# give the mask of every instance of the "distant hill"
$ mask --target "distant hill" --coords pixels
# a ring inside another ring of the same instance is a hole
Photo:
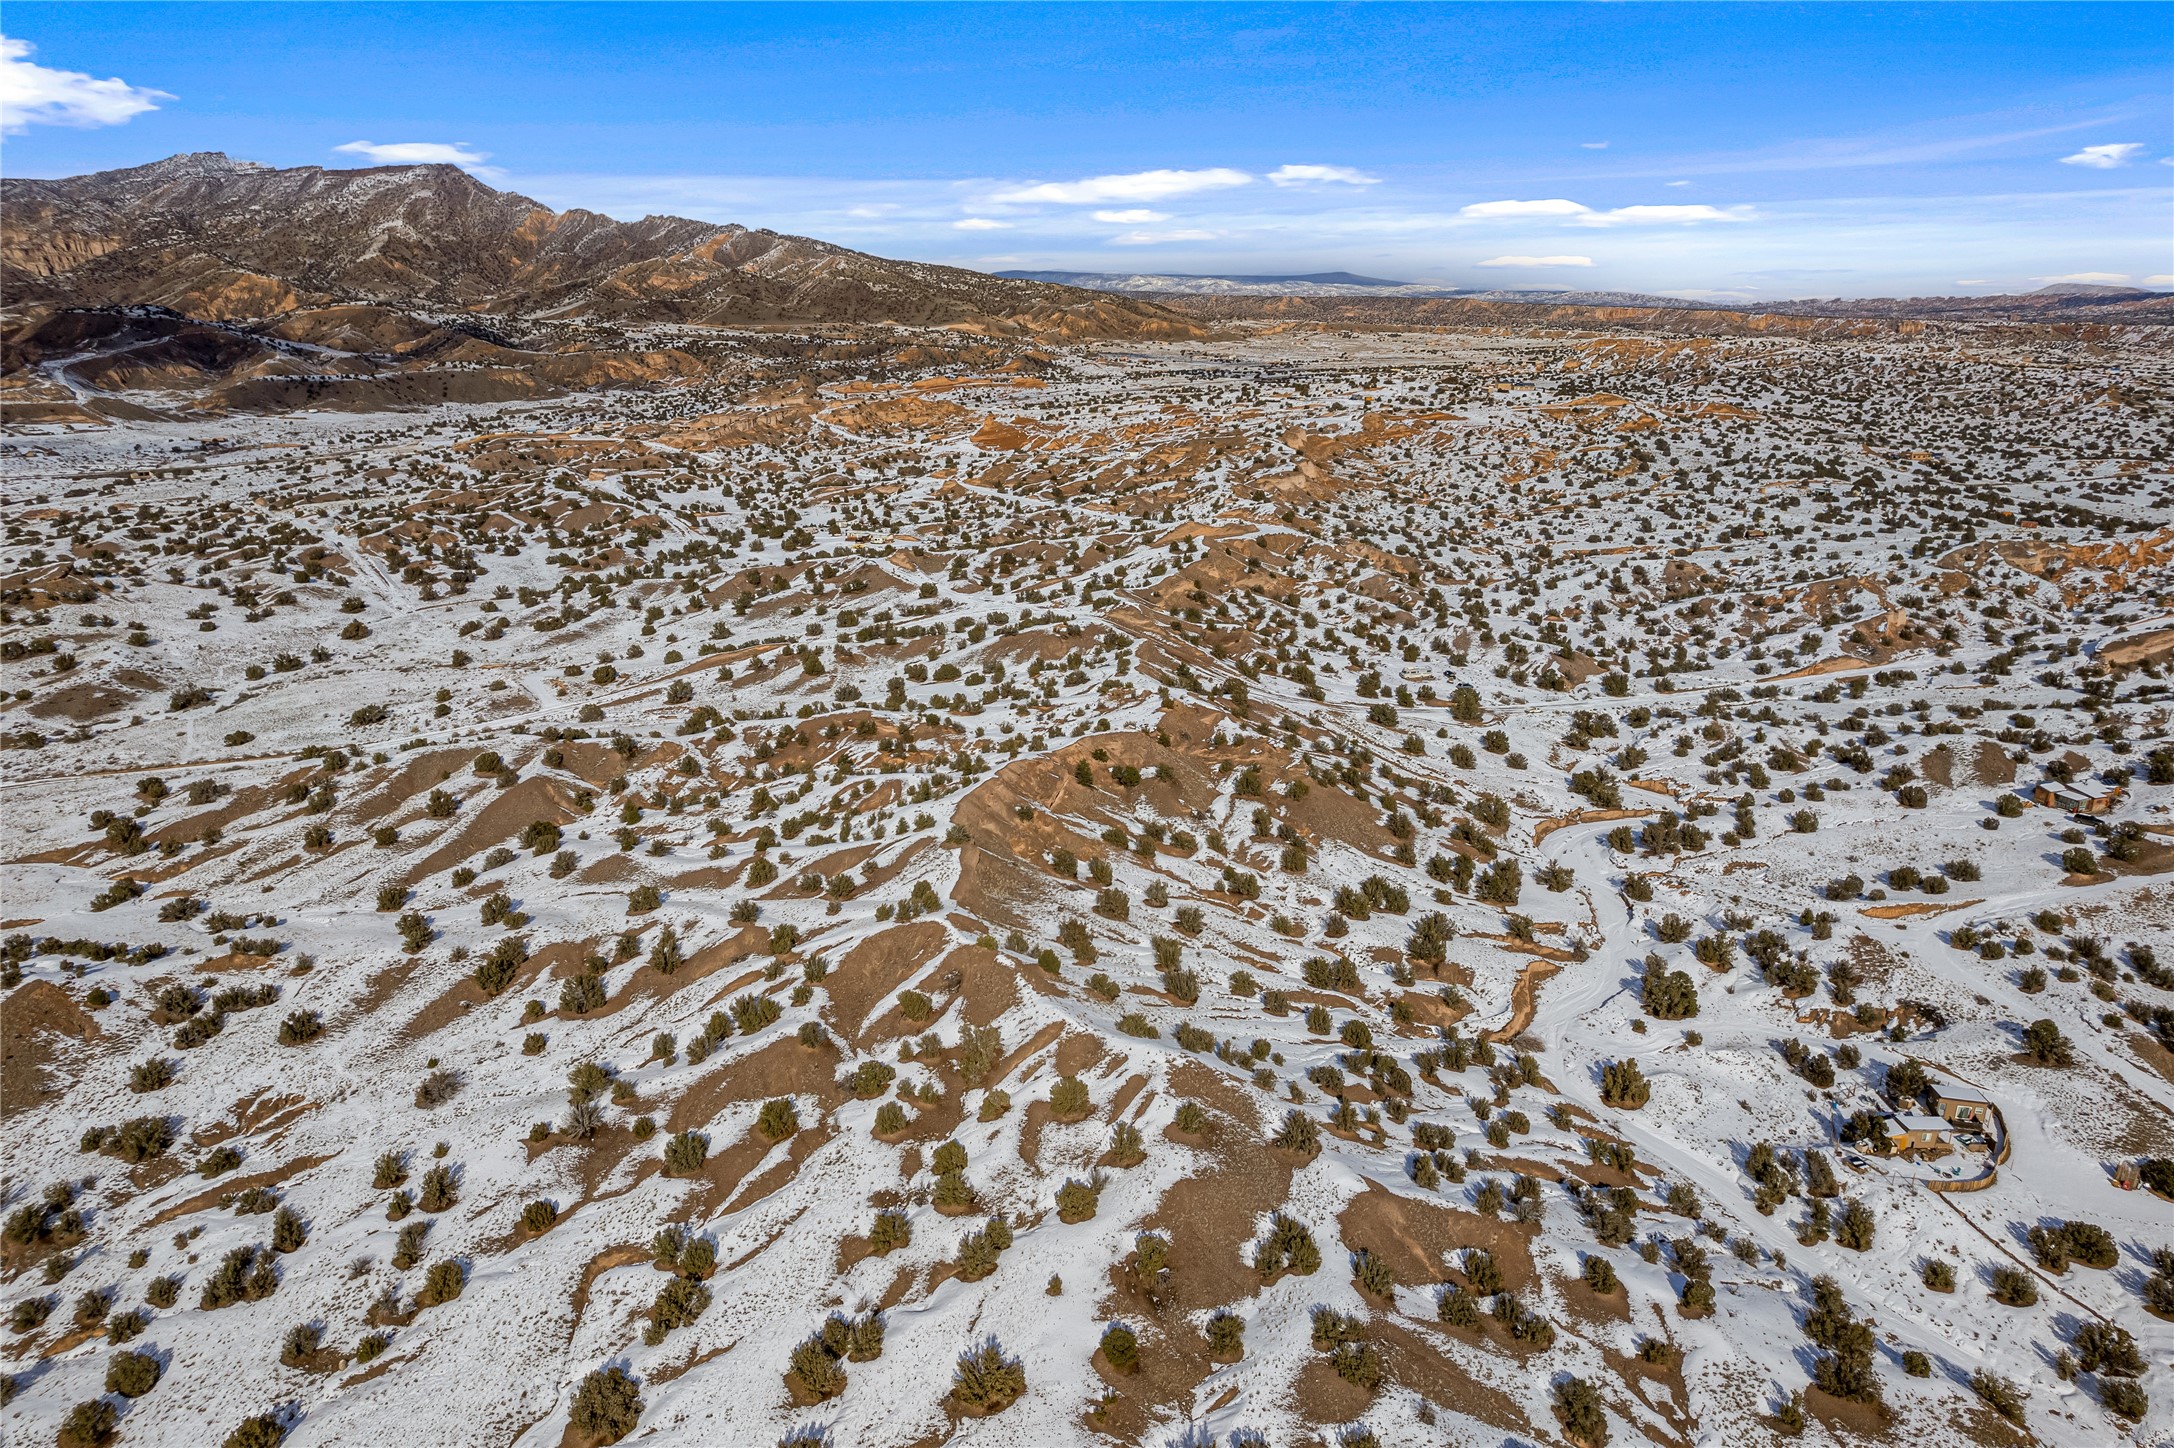
[[[1733,317],[2110,321],[2149,323],[2174,322],[2174,295],[2129,287],[2062,282],[2017,295],[1738,302],[1620,291],[1541,288],[1471,288],[1436,282],[1399,281],[1335,271],[1299,274],[1119,273],[1045,270],[998,272],[999,277],[1125,294],[1223,320],[1271,316],[1386,325],[1444,323],[1459,312],[1434,304],[1448,302],[1489,305],[1465,309],[1466,316],[1513,323],[1521,314],[1544,324],[1576,323],[1568,314],[1504,313],[1492,304],[1535,309],[1590,308],[1606,313],[1584,318],[1588,324],[1699,319],[1701,328],[1718,323],[1725,331],[1766,329],[1727,320]],[[1633,320],[1625,310],[1652,316]]]
[[[1078,271],[1004,271],[997,276],[1130,294],[1141,297],[1354,297],[1463,298],[1472,300],[1632,306],[1686,306],[1676,299],[1635,293],[1546,289],[1475,289],[1436,282],[1391,280],[1338,271],[1298,274],[1226,274],[1114,273]]]
[[[2079,286],[2014,295],[1733,302],[1700,300],[1636,293],[1563,291],[1345,290],[1335,292],[1264,288],[1206,293],[1143,289],[1132,293],[1211,320],[1302,320],[1381,327],[1458,325],[1629,326],[1725,333],[1785,330],[1783,322],[1918,322],[1938,320],[2174,325],[2174,294],[2129,289]]]
[[[1078,271],[1013,271],[994,273],[1000,277],[1100,290],[1143,294],[1168,293],[1202,295],[1319,295],[1370,294],[1387,291],[1421,295],[1441,295],[1455,292],[1429,284],[1401,282],[1338,271],[1298,274],[1243,275],[1237,274],[1117,273]]]

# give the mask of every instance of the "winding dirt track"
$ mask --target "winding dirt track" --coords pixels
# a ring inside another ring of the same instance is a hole
[[[1485,1039],[1496,1042],[1508,1041],[1520,1034],[1531,1024],[1537,1009],[1539,984],[1562,969],[1560,962],[1535,958],[1526,964],[1512,990],[1512,1014],[1503,1026],[1485,1033]]]

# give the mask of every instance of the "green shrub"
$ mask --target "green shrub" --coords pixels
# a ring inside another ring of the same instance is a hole
[[[1272,1219],[1267,1236],[1256,1248],[1255,1265],[1261,1276],[1265,1278],[1287,1269],[1298,1275],[1310,1275],[1319,1269],[1322,1260],[1319,1248],[1311,1233],[1303,1224],[1279,1212]]]
[[[890,1087],[896,1076],[896,1070],[884,1062],[872,1059],[863,1062],[855,1069],[850,1078],[850,1086],[856,1096],[862,1099],[874,1099],[883,1095]]]
[[[871,1249],[875,1255],[883,1255],[910,1244],[912,1237],[910,1221],[904,1213],[892,1209],[877,1212],[870,1234]]]
[[[588,1373],[577,1389],[571,1406],[570,1423],[576,1432],[586,1435],[600,1444],[613,1444],[623,1439],[637,1426],[643,1406],[637,1386],[617,1365]]]
[[[453,1069],[441,1067],[431,1070],[417,1086],[414,1095],[414,1103],[418,1109],[432,1109],[443,1104],[457,1094],[463,1083],[462,1075]]]
[[[1270,1140],[1273,1146],[1310,1156],[1320,1151],[1320,1131],[1317,1123],[1300,1109],[1293,1107],[1288,1110],[1280,1129]]]
[[[2108,1412],[2133,1422],[2141,1421],[2149,1411],[2149,1397],[2138,1382],[2125,1378],[2102,1378],[2099,1385],[2101,1402]]]
[[[1075,1076],[1068,1075],[1059,1079],[1051,1089],[1050,1104],[1053,1114],[1060,1119],[1076,1119],[1085,1115],[1091,1107],[1088,1087]]]
[[[2108,1378],[2131,1378],[2143,1376],[2148,1367],[2128,1330],[2112,1324],[2089,1320],[2077,1328],[2073,1341],[2081,1370]]]
[[[766,1102],[760,1110],[757,1125],[762,1134],[774,1142],[795,1134],[800,1128],[795,1103],[789,1098],[776,1098]]]
[[[1650,1098],[1650,1087],[1634,1058],[1607,1063],[1603,1068],[1601,1087],[1601,1098],[1605,1104],[1622,1109],[1635,1109],[1644,1105]]]
[[[200,1295],[200,1307],[205,1310],[214,1310],[237,1303],[261,1300],[276,1292],[279,1278],[271,1260],[272,1254],[263,1246],[243,1246],[229,1251],[207,1279]]]
[[[975,1200],[975,1194],[959,1169],[939,1172],[932,1200],[940,1208],[960,1211],[971,1207]]]
[[[705,1163],[709,1146],[708,1138],[704,1134],[690,1130],[678,1133],[669,1138],[664,1149],[663,1159],[667,1174],[685,1176],[700,1171]]]
[[[458,1181],[453,1168],[442,1163],[431,1166],[420,1180],[417,1205],[426,1212],[442,1212],[451,1208],[458,1201]]]
[[[161,1157],[177,1139],[176,1127],[168,1118],[160,1116],[144,1116],[127,1120],[105,1137],[99,1149],[128,1163],[139,1164]]]
[[[465,1269],[457,1261],[445,1260],[433,1264],[425,1275],[424,1284],[416,1299],[420,1307],[431,1307],[457,1299],[464,1291],[466,1279]]]
[[[1386,1261],[1377,1255],[1362,1249],[1353,1256],[1353,1281],[1361,1290],[1383,1300],[1393,1300],[1396,1284],[1393,1272]]]
[[[692,1324],[706,1311],[712,1300],[711,1291],[695,1279],[680,1277],[667,1282],[659,1291],[651,1309],[651,1321],[644,1335],[645,1342],[652,1346],[661,1343],[670,1332]]]
[[[1972,1392],[2003,1418],[2020,1426],[2024,1420],[2024,1395],[2021,1389],[2011,1381],[1980,1368],[1968,1381]]]
[[[57,1440],[61,1448],[96,1448],[113,1440],[119,1423],[119,1411],[111,1403],[98,1399],[77,1403],[62,1421]]]
[[[1076,1223],[1092,1219],[1097,1212],[1102,1181],[1098,1175],[1089,1180],[1069,1179],[1057,1190],[1056,1199],[1060,1220],[1067,1223]]]
[[[2003,1264],[1993,1267],[1990,1282],[1990,1294],[1997,1302],[2014,1307],[2033,1306],[2038,1300],[2039,1295],[2035,1277],[2020,1268]]]
[[[1143,1136],[1134,1124],[1127,1122],[1119,1122],[1113,1127],[1109,1156],[1114,1165],[1126,1168],[1136,1166],[1145,1160],[1145,1148]]]
[[[275,1448],[285,1438],[286,1430],[275,1415],[263,1414],[243,1420],[224,1441],[222,1448]]]
[[[819,1401],[833,1397],[843,1392],[846,1386],[846,1373],[820,1333],[796,1345],[790,1356],[790,1368],[807,1392]]]
[[[1208,1319],[1204,1330],[1212,1353],[1220,1357],[1234,1356],[1243,1353],[1243,1319],[1228,1311],[1218,1311]]]
[[[322,1346],[323,1330],[314,1323],[303,1323],[291,1328],[284,1340],[280,1360],[284,1366],[296,1368],[306,1367]]]
[[[996,1338],[990,1335],[957,1359],[950,1397],[963,1406],[987,1414],[999,1413],[1022,1395],[1026,1387],[1026,1374],[1022,1361],[1007,1356]]]
[[[1378,1354],[1369,1342],[1342,1342],[1333,1348],[1330,1355],[1330,1365],[1339,1378],[1370,1393],[1378,1389],[1383,1377],[1383,1368]]]
[[[105,1378],[105,1391],[131,1399],[142,1397],[158,1384],[162,1371],[158,1359],[148,1353],[132,1352],[118,1352],[109,1360]]]
[[[1571,1376],[1556,1382],[1552,1392],[1552,1408],[1567,1438],[1585,1448],[1604,1448],[1610,1439],[1604,1407],[1598,1391],[1584,1379]]]

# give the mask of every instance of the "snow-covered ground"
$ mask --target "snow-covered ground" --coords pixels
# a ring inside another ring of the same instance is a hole
[[[2157,664],[2109,670],[2101,649],[2172,625],[2166,414],[2103,402],[2105,358],[1976,328],[1846,341],[1252,333],[1206,344],[1082,348],[986,376],[810,365],[812,387],[593,396],[550,405],[19,431],[5,448],[7,740],[5,1169],[8,1441],[45,1442],[102,1393],[128,1443],[211,1443],[266,1412],[298,1443],[559,1444],[587,1375],[616,1364],[639,1385],[641,1441],[1037,1444],[1260,1433],[1281,1448],[1364,1424],[1384,1443],[1559,1442],[1562,1384],[1591,1383],[1619,1440],[1758,1444],[1821,1359],[1802,1327],[1821,1274],[1873,1328],[1873,1369],[1897,1439],[2003,1441],[1972,1375],[2010,1380],[2039,1442],[2167,1441],[2174,1328],[2143,1303],[2174,1209],[2115,1170],[2174,1150],[2174,898],[2167,690]],[[1906,1059],[1997,1102],[2011,1149],[1985,1190],[1934,1194],[1931,1169],[1840,1142]],[[1864,1247],[1806,1238],[1806,1195],[1761,1214],[1745,1161],[1757,1143],[1823,1154],[1874,1227]],[[1545,1350],[1436,1321],[1462,1246],[1490,1246],[1554,1335]],[[796,1401],[790,1355],[833,1314],[881,1308],[884,1347],[824,1403]],[[670,1224],[715,1247],[707,1310],[653,1340],[651,1239]],[[2140,1424],[2107,1412],[2104,1376],[2058,1370],[2086,1322],[2133,1333],[2150,1407]],[[307,1225],[267,1298],[207,1309],[203,1291],[226,1253],[272,1240],[271,1197]],[[1603,1245],[1565,1182],[1630,1180],[1590,1164],[1588,1137],[1635,1152],[1638,1211],[1627,1241]],[[1025,1365],[1025,1396],[985,1418],[948,1399],[957,1356],[991,1333]],[[1309,1322],[1319,1305],[1360,1316],[1386,1375],[1373,1393],[1335,1380]],[[389,1220],[383,1156],[453,1167],[458,1200]],[[2028,1229],[2077,1220],[2112,1234],[2115,1266],[2038,1269]],[[1263,1283],[1251,1255],[1278,1210],[1311,1229],[1323,1266]],[[106,1393],[115,1317],[135,1309],[161,1381],[139,1398]],[[2127,787],[2098,825],[2022,802],[2051,764],[2082,788]],[[1701,1212],[1716,1308],[1686,1317],[1676,1189]],[[1641,996],[1647,957],[1687,976],[1697,1015],[1663,1020]],[[174,1141],[138,1164],[84,1134],[151,1115]],[[968,1282],[951,1269],[994,1214],[1014,1232],[995,1272]],[[1169,1281],[1150,1296],[1123,1265],[1145,1230],[1173,1239]],[[963,1145],[973,1210],[939,1212],[935,1147]],[[596,1134],[570,1129],[569,1072],[607,1069]],[[1498,1062],[1425,1072],[1448,1020]],[[1090,1362],[1115,1319],[1142,1337],[1137,1376]],[[1603,1101],[1603,1068],[1635,1059],[1651,1091],[1635,1110]],[[1218,1308],[1245,1320],[1243,1358],[1214,1363],[1201,1333]],[[1480,1209],[1521,1171],[1537,1180],[1537,1221]],[[2069,1043],[2069,1065],[2032,1064],[2022,1028],[2044,1019]],[[1267,1147],[1292,1108],[1319,1130],[1318,1155]],[[1359,1250],[1397,1264],[1393,1300],[1353,1281]],[[463,1274],[458,1298],[410,1312],[434,1264]],[[911,1243],[866,1256],[877,1211],[904,1212]],[[1994,1302],[1995,1268],[2034,1274],[2036,1306]],[[1869,1419],[1813,1396],[1809,1441]],[[1059,1191],[1101,1174],[1093,1217],[1063,1221]],[[1166,990],[1155,941],[1197,975],[1197,1002]],[[1463,1178],[1420,1185],[1418,1127]],[[668,1140],[704,1134],[701,1171],[663,1171]],[[1092,1110],[1053,1121],[1050,1095],[1076,1073]],[[478,973],[509,938],[527,951],[508,984]],[[838,1083],[878,1061],[896,1075],[865,1100]],[[64,1181],[81,1231],[31,1207]],[[773,1142],[757,1118],[783,1099],[799,1129]],[[1598,1256],[1623,1285],[1604,1299],[1578,1280]],[[219,991],[264,984],[276,1002],[218,1007]],[[1414,935],[1433,913],[1448,927],[1439,964]],[[402,1229],[429,1221],[416,1262],[394,1265]],[[1524,1123],[1498,1146],[1472,1103]],[[2165,358],[2114,345],[2133,382]],[[329,1351],[281,1363],[298,1325]]]

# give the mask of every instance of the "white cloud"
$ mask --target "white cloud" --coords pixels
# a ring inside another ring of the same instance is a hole
[[[1110,244],[1128,246],[1156,245],[1165,243],[1210,240],[1219,236],[1216,231],[1201,229],[1176,229],[1161,231],[1134,231],[1110,238]]]
[[[1957,279],[1955,284],[1965,286],[1982,286],[1991,284],[1989,279]]]
[[[1691,224],[1701,222],[1735,222],[1749,219],[1748,208],[1723,209],[1701,204],[1677,205],[1634,205],[1606,211],[1587,212],[1577,218],[1577,225],[1588,226]]]
[[[1549,267],[1589,267],[1595,264],[1590,257],[1572,255],[1556,256],[1535,256],[1507,255],[1480,261],[1475,265],[1487,267],[1509,267],[1526,268]]]
[[[44,67],[26,59],[34,48],[29,42],[0,36],[0,131],[18,134],[34,123],[85,128],[123,124],[135,116],[157,108],[157,101],[175,98],[166,92],[135,86],[116,78],[100,80],[84,73]]]
[[[1503,200],[1470,204],[1461,208],[1460,215],[1475,219],[1490,219],[1561,216],[1577,216],[1587,214],[1591,208],[1567,199],[1547,200]]]
[[[1748,208],[1721,209],[1705,204],[1635,205],[1602,211],[1568,199],[1506,200],[1469,204],[1460,209],[1460,216],[1477,220],[1537,218],[1565,218],[1581,226],[1657,225],[1744,221],[1751,218]]]
[[[1134,173],[1097,176],[1076,181],[1040,183],[999,192],[992,199],[1005,203],[1085,205],[1116,202],[1150,202],[1199,192],[1248,185],[1254,178],[1247,173],[1229,168],[1209,168],[1196,170],[1159,169]]]
[[[2037,277],[2033,279],[2046,284],[2074,283],[2118,285],[2130,282],[2130,274],[2094,271]]]
[[[1600,141],[1598,142],[1592,142],[1580,143],[1581,149],[1598,150],[1602,150],[1607,148],[1610,143],[1606,141]]]
[[[1165,221],[1169,219],[1169,214],[1141,208],[1114,210],[1098,210],[1092,213],[1092,218],[1098,222],[1122,225],[1133,225]]]
[[[334,147],[335,152],[360,156],[377,165],[449,164],[485,176],[503,175],[498,169],[485,165],[490,153],[476,151],[467,142],[447,143],[416,142],[381,143],[359,140]]]
[[[1310,164],[1286,164],[1269,173],[1267,179],[1278,187],[1285,187],[1327,184],[1339,184],[1365,187],[1379,184],[1380,178],[1368,175],[1352,167]]]
[[[2112,169],[2122,166],[2139,155],[2145,149],[2141,143],[2107,143],[2084,147],[2076,153],[2060,158],[2061,164],[2080,166],[2095,169]]]
[[[2174,286],[2174,273],[2152,274],[2143,278],[2143,285],[2151,287],[2161,287]]]
[[[969,217],[954,222],[953,227],[958,230],[973,231],[987,231],[1011,228],[1012,223],[983,217]]]
[[[1675,188],[1687,187],[1690,184],[1688,180],[1672,180],[1664,183],[1667,187]]]

